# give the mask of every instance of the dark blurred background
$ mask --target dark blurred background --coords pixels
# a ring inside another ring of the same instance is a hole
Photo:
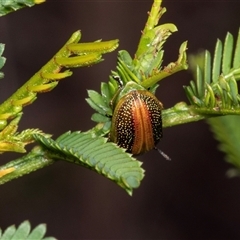
[[[240,239],[240,178],[227,179],[226,172],[231,166],[224,161],[224,154],[217,150],[217,143],[213,138],[208,125],[203,121],[164,129],[164,137],[158,146],[172,158],[171,162],[165,160],[154,150],[140,157],[146,171],[146,175],[139,189],[135,190],[132,197],[112,182],[94,172],[72,164],[61,162],[6,184],[0,187],[0,227],[4,229],[11,224],[18,224],[26,219],[30,220],[33,226],[43,222],[48,224],[47,236],[51,235],[61,239],[145,239],[149,238],[162,239]],[[134,53],[149,10],[152,4],[152,0],[138,1],[104,1],[100,0],[90,1],[58,1],[48,0],[46,3],[10,14],[0,19],[0,42],[7,44],[4,54],[7,58],[7,63],[4,68],[5,78],[1,81],[0,98],[2,102],[45,64],[67,40],[74,31],[81,29],[83,42],[100,39],[107,40],[120,38],[120,49],[126,49],[132,54]],[[115,70],[117,51],[104,55],[105,61],[91,67],[74,69],[74,75],[70,78],[63,80],[52,92],[39,95],[37,101],[26,107],[20,126],[21,130],[28,128],[39,128],[46,132],[54,134],[54,138],[68,130],[87,130],[95,125],[89,120],[93,111],[84,100],[87,96],[86,89],[100,90],[100,82],[107,81],[111,70]],[[184,40],[189,40],[188,53],[195,53],[201,49],[208,49],[213,52],[217,37],[223,40],[228,30],[236,37],[240,24],[240,1],[191,1],[164,0],[163,4],[168,10],[163,17],[161,23],[174,22],[180,30],[171,36],[165,46],[164,65],[177,59],[179,46]],[[167,109],[180,101],[187,101],[182,86],[187,84],[192,77],[188,72],[181,72],[161,82],[157,95]],[[21,155],[7,153],[1,156],[2,164]]]

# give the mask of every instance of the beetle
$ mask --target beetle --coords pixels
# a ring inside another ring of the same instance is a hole
[[[113,112],[112,121],[110,132],[110,141],[114,142],[119,146],[126,149],[126,151],[135,155],[147,152],[155,148],[157,144],[162,137],[162,121],[161,112],[163,108],[163,104],[150,92],[135,82],[129,80],[124,87],[121,86],[119,90],[114,97],[112,101]],[[118,77],[113,78],[118,81],[122,85]],[[163,156],[165,155],[160,149],[159,151]],[[169,156],[165,156],[167,158]]]

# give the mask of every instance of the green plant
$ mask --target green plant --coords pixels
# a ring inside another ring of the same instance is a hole
[[[0,240],[18,239],[31,240],[54,240],[57,238],[51,237],[47,237],[43,238],[46,232],[46,225],[44,224],[40,224],[37,226],[31,231],[31,226],[29,222],[30,221],[25,221],[21,223],[17,229],[14,225],[8,227],[3,233],[1,227],[0,230]]]
[[[177,72],[188,68],[186,51],[188,42],[181,43],[177,60],[164,67],[162,65],[164,53],[163,46],[168,37],[178,29],[172,23],[158,25],[159,20],[167,9],[161,7],[161,1],[155,0],[133,59],[125,49],[119,51],[116,69],[112,71],[108,82],[101,83],[101,93],[92,90],[88,91],[87,103],[97,112],[92,115],[92,120],[97,123],[95,127],[85,132],[70,132],[64,133],[54,141],[51,136],[37,129],[28,129],[20,133],[16,132],[24,106],[33,102],[37,98],[37,93],[52,90],[58,83],[60,79],[71,76],[72,72],[63,69],[91,65],[100,61],[103,54],[113,51],[118,45],[118,39],[105,42],[98,41],[91,43],[78,43],[81,36],[80,32],[75,32],[69,40],[57,54],[37,73],[0,106],[0,124],[2,132],[0,134],[0,152],[8,151],[25,152],[25,145],[34,142],[39,143],[29,153],[0,167],[0,184],[49,165],[60,159],[80,165],[98,172],[116,183],[127,191],[131,196],[133,189],[138,188],[144,176],[144,171],[141,167],[141,162],[115,144],[108,141],[108,135],[110,130],[113,113],[113,100],[119,90],[119,85],[115,78],[120,76],[123,86],[132,83],[154,94],[158,87],[159,81]],[[211,55],[207,50],[202,56],[190,56],[190,67],[194,71],[195,81],[190,81],[189,87],[185,85],[184,89],[189,100],[190,104],[181,102],[168,109],[162,110],[163,127],[168,127],[218,116],[240,114],[239,105],[240,98],[237,85],[240,75],[240,34],[238,35],[236,48],[233,44],[233,37],[228,33],[222,48],[222,42],[218,40],[214,55],[213,64],[211,64]],[[221,142],[221,149],[226,152],[228,159],[234,166],[239,167],[239,151],[236,146],[239,136],[236,136],[234,119],[239,116],[228,116],[230,120],[225,117],[208,120],[216,136]],[[11,9],[16,10],[30,2],[34,5],[34,1],[12,1],[12,7],[1,4],[0,13],[5,14]],[[226,129],[222,121],[230,121],[233,130]],[[225,134],[235,136],[235,141],[225,138]],[[0,57],[0,66],[4,65],[5,59]],[[4,46],[3,43],[0,47],[0,54],[3,54]]]

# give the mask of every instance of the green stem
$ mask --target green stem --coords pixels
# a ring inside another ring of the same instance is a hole
[[[154,0],[154,4],[153,2],[150,12],[148,12],[149,16],[146,23],[145,27],[143,31],[144,33],[154,28],[158,23],[159,17],[160,19],[159,13],[161,6],[162,0]]]
[[[240,115],[240,109],[231,109],[211,108],[212,109],[206,108],[202,108],[196,107],[192,105],[188,105],[184,102],[179,102],[181,103],[177,103],[174,107],[163,110],[162,115],[163,122],[163,126],[164,128],[186,123],[199,121],[200,120],[209,118],[213,117],[217,117],[227,115]]]
[[[53,151],[49,151],[39,146],[32,148],[32,151],[20,158],[13,160],[2,166],[0,166],[0,185],[27,174],[48,166],[54,163],[58,160],[62,160],[84,166],[85,168],[89,168],[89,166],[79,161],[78,161],[73,157],[68,156],[63,154],[56,153]]]
[[[184,65],[172,63],[172,67],[169,67],[170,65],[166,67],[161,71],[159,73],[152,76],[143,81],[141,84],[143,87],[148,88],[159,82],[161,80],[180,71],[185,70],[187,69],[187,65]]]
[[[179,50],[179,56],[177,61],[169,64],[161,71],[159,73],[155,74],[144,80],[141,84],[143,87],[148,88],[159,82],[161,80],[177,72],[188,69],[187,58],[186,52],[187,48],[187,41],[186,41],[182,43]]]
[[[162,1],[160,0],[154,0],[154,2],[150,11],[148,14],[149,15],[145,26],[140,39],[136,53],[133,62],[135,66],[136,64],[136,62],[139,57],[142,53],[147,52],[148,47],[149,48],[148,44],[150,43],[151,39],[148,35],[151,30],[157,25],[159,20],[160,14],[159,12],[161,8],[161,5]]]
[[[162,113],[163,123],[163,127],[171,127],[176,125],[183,124],[213,117],[228,115],[240,115],[240,109],[226,109],[214,108],[210,109],[204,108],[199,108],[192,105],[188,105],[184,102],[180,102],[173,107],[165,110],[164,109]]]
[[[233,115],[240,115],[240,111],[239,107],[238,109],[229,109],[213,108],[212,109],[206,108],[196,108],[195,111],[200,114],[208,115],[210,117],[216,116]]]
[[[3,184],[19,177],[25,175],[42,168],[50,165],[54,163],[55,161],[47,156],[47,154],[39,147],[35,147],[31,152],[24,156],[18,159],[12,161],[0,167],[0,171],[3,171],[9,169],[13,169],[13,171],[7,174],[0,177],[0,184]]]
[[[195,112],[193,107],[192,106],[188,106],[185,102],[180,102],[173,107],[165,110],[163,110],[162,115],[163,122],[163,126],[164,128],[186,123],[202,120],[202,119],[206,118],[206,116],[202,114],[199,114]]]

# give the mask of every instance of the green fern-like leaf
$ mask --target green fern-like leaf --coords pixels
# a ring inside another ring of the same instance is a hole
[[[237,81],[240,80],[240,30],[239,32],[235,47],[234,46],[233,36],[229,33],[227,33],[224,43],[217,39],[217,41],[213,58],[212,65],[211,64],[211,54],[207,51],[196,56],[192,56],[190,60],[192,68],[196,68],[195,74],[196,72],[195,82],[191,80],[190,86],[184,87],[190,102],[196,107],[194,111],[198,112],[212,114],[209,116],[228,114],[240,114],[240,97],[238,90]],[[219,142],[219,149],[225,153],[227,162],[228,162],[234,165],[235,169],[228,172],[230,176],[239,175],[240,163],[240,156],[239,145],[240,135],[239,126],[240,116],[221,116],[223,117],[211,118],[207,120],[215,137]]]
[[[21,223],[17,229],[14,225],[13,225],[9,227],[2,233],[2,231],[0,228],[0,240],[48,240],[56,240],[56,238],[52,237],[48,237],[44,238],[44,236],[46,232],[46,226],[45,224],[41,224],[37,226],[31,231],[31,226],[29,222],[30,221],[25,221]]]
[[[3,16],[14,11],[16,11],[25,7],[31,7],[37,4],[44,2],[46,0],[1,0],[0,3],[0,16]]]
[[[47,138],[48,137],[50,137],[50,135],[44,133],[38,129],[27,129],[21,132],[20,133],[16,132],[18,128],[18,124],[21,118],[22,114],[18,114],[0,133],[0,153],[7,152],[7,151],[24,153],[25,151],[26,153],[25,146],[30,143],[34,142],[33,134],[39,134],[43,135]]]
[[[187,96],[191,104],[195,106],[195,111],[201,113],[209,113],[217,115],[228,114],[240,114],[240,97],[238,90],[237,82],[240,78],[240,31],[239,31],[235,48],[233,42],[233,36],[229,33],[227,33],[224,43],[217,39],[212,65],[211,64],[211,55],[207,50],[205,53],[201,53],[197,56],[190,56],[190,65],[195,73],[195,81],[191,81],[189,86],[184,87]]]
[[[237,167],[238,171],[232,171],[234,170],[229,171],[229,175],[231,172],[231,176],[238,175],[239,175],[240,167],[240,149],[239,145],[240,141],[240,127],[239,129],[240,116],[221,116],[223,117],[212,118],[207,120],[207,121],[210,125],[211,129],[213,132],[215,137],[219,142],[219,149],[225,153],[226,155],[226,161],[232,164],[236,169]]]
[[[0,44],[0,68],[1,70],[4,65],[6,61],[6,59],[7,58],[3,57],[2,56],[5,46],[4,44]],[[4,77],[4,76],[3,72],[0,72],[0,79]]]
[[[41,69],[10,97],[0,105],[0,130],[4,129],[8,124],[8,120],[13,118],[23,110],[23,107],[35,101],[38,93],[49,91],[56,87],[61,79],[68,77],[72,75],[71,71],[65,69],[67,68],[87,66],[95,64],[102,60],[102,54],[104,54],[112,51],[118,47],[118,39],[114,40],[101,42],[99,41],[84,43],[78,43],[81,38],[81,31],[76,31],[67,42],[54,56],[50,61],[46,64]]]
[[[143,178],[144,174],[144,170],[140,167],[142,163],[131,157],[131,154],[126,153],[124,149],[117,147],[115,143],[107,142],[107,139],[102,137],[94,137],[89,133],[72,132],[67,132],[59,137],[56,141],[50,139],[38,134],[34,135],[35,139],[41,143],[49,151],[48,155],[56,159],[61,159],[76,163],[93,170],[113,181],[123,188],[131,195],[134,188],[139,188],[140,182]]]

